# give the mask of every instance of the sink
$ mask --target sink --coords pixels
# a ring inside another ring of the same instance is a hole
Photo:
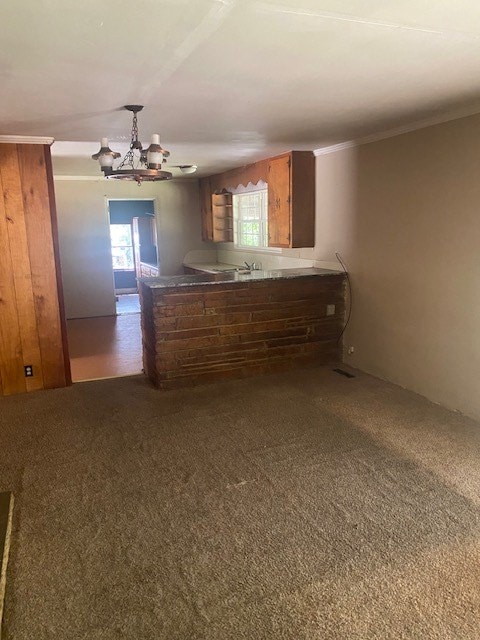
[[[226,269],[219,269],[214,271],[217,273],[232,273],[249,274],[252,272],[251,271],[245,268],[238,267],[240,268]]]

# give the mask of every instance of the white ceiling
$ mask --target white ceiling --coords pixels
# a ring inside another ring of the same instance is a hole
[[[172,163],[195,163],[203,175],[291,149],[313,149],[385,130],[460,109],[480,112],[480,2],[473,0],[263,0],[28,0],[0,3],[0,134],[52,136],[57,140],[53,147],[56,174],[97,174],[99,169],[88,156],[97,151],[100,136],[108,136],[116,149],[129,138],[131,118],[121,107],[128,102],[146,105],[139,117],[140,137],[146,142],[152,132],[160,133],[163,146],[170,150]]]

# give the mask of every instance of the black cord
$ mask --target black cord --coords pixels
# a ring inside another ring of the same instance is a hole
[[[353,300],[352,297],[352,290],[349,275],[344,263],[341,258],[340,254],[336,251],[335,255],[337,259],[340,263],[346,276],[348,285],[349,295],[349,309],[347,319],[345,324],[337,340],[338,345],[348,325],[351,317],[352,309],[352,304]]]

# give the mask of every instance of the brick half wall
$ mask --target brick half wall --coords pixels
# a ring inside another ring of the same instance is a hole
[[[235,378],[282,370],[309,363],[327,364],[341,359],[341,344],[338,340],[343,327],[345,308],[345,275],[337,275],[167,288],[151,288],[143,282],[140,286],[144,364],[145,372],[155,386],[165,389],[181,387],[226,378]],[[327,305],[335,305],[335,314],[327,316]]]

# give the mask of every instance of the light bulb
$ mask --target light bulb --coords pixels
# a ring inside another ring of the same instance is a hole
[[[107,152],[101,154],[98,159],[101,168],[107,167],[109,168],[113,166],[113,164],[114,158],[112,153],[111,152]]]
[[[93,155],[92,159],[98,160],[99,163],[102,170],[112,168],[114,159],[120,157],[120,154],[112,151],[109,147],[108,138],[101,138],[101,147],[98,153]]]
[[[160,136],[157,134],[153,134],[151,137],[151,143],[147,150],[147,164],[149,168],[157,169],[161,167],[164,155],[164,151],[160,145]]]

